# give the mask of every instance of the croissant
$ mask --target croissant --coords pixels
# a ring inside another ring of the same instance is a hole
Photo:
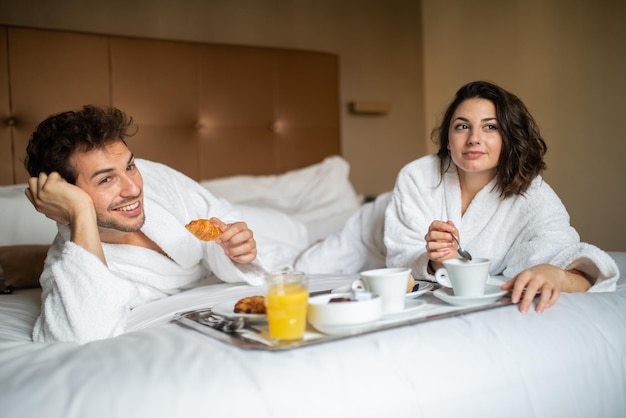
[[[250,297],[245,297],[237,301],[234,307],[234,313],[260,314],[264,314],[266,313],[264,296],[252,296]]]
[[[214,240],[224,232],[207,219],[199,219],[197,220],[193,220],[186,225],[185,227],[199,239],[206,241],[210,241]]]
[[[414,278],[411,273],[409,276],[409,279],[407,287],[407,293],[410,293],[417,290],[418,289],[414,289],[416,283]]]

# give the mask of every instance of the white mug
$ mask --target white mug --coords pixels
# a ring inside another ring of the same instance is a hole
[[[405,307],[406,293],[411,269],[407,268],[381,268],[379,269],[365,271],[360,273],[360,279],[352,283],[352,289],[364,289],[372,293],[380,295],[382,304],[382,311],[386,313],[402,311]]]
[[[451,259],[443,261],[444,267],[439,269],[435,272],[435,276],[438,283],[446,287],[452,288],[455,296],[464,297],[474,297],[484,295],[485,290],[485,286],[489,277],[489,272],[490,260],[485,258],[475,258],[471,261],[457,259]]]

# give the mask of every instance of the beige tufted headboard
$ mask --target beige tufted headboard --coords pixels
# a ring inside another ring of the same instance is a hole
[[[80,108],[83,104],[110,105],[120,108],[135,119],[140,131],[127,142],[137,156],[166,163],[198,180],[238,174],[273,174],[319,162],[328,155],[340,154],[339,76],[338,56],[320,52],[158,40],[4,26],[0,25],[0,185],[26,182],[27,174],[22,163],[28,138],[38,123],[53,113]]]

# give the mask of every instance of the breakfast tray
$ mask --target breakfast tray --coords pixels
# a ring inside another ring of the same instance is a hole
[[[309,325],[302,340],[291,342],[275,342],[269,336],[268,326],[266,322],[248,324],[242,329],[232,332],[226,332],[212,326],[208,319],[215,315],[210,308],[206,308],[178,313],[174,316],[173,321],[193,329],[220,341],[244,349],[277,351],[286,350],[339,340],[405,326],[489,310],[513,304],[508,293],[496,302],[470,307],[461,307],[449,305],[440,301],[430,293],[418,298],[426,302],[424,308],[413,313],[392,319],[384,319],[353,331],[337,335],[328,335],[317,331]]]

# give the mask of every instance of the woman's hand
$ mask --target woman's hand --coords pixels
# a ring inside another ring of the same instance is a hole
[[[580,292],[585,291],[590,287],[590,283],[582,273],[576,270],[564,270],[549,264],[541,264],[525,270],[501,286],[502,290],[512,290],[511,300],[515,303],[520,303],[519,311],[527,312],[536,296],[538,291],[541,291],[535,309],[540,314],[555,304],[563,291],[568,292]]]
[[[450,234],[454,234],[459,238],[457,229],[452,221],[443,222],[443,221],[436,220],[431,223],[427,234],[424,236],[426,249],[429,254],[429,259],[433,262],[435,269],[441,267],[441,262],[447,259],[455,258],[457,255],[457,245]]]
[[[245,222],[236,222],[232,224],[226,224],[217,218],[211,218],[210,221],[220,228],[224,232],[216,239],[216,243],[222,247],[225,254],[233,260],[239,263],[248,263],[252,261],[256,258],[257,254],[256,242],[253,236],[253,232],[250,230]]]

